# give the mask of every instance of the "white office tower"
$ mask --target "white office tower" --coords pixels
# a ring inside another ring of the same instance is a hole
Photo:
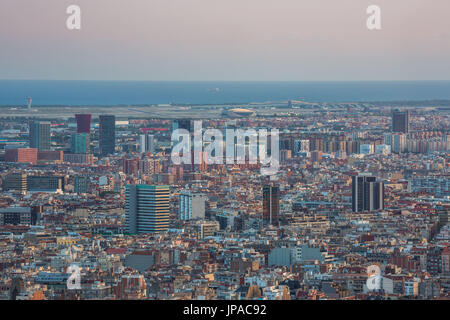
[[[205,194],[194,194],[188,191],[180,192],[179,201],[179,216],[180,220],[203,219],[205,218],[205,203],[207,198]]]
[[[148,134],[141,134],[140,137],[140,152],[143,153],[147,152],[154,153],[155,151],[155,140],[154,135]]]

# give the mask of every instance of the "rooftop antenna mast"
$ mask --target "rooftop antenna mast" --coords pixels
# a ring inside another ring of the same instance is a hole
[[[32,98],[31,97],[27,97],[26,101],[27,99],[27,104],[28,110],[31,110],[32,102]]]

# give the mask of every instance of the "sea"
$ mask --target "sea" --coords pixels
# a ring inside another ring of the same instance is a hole
[[[409,81],[349,82],[168,82],[146,81],[70,81],[38,80],[0,80],[0,106],[25,106],[27,97],[31,97],[34,105],[51,105],[79,106],[173,104],[200,105],[209,104],[213,105],[276,102],[291,100],[302,100],[312,102],[368,102],[403,101],[450,100],[450,81]]]

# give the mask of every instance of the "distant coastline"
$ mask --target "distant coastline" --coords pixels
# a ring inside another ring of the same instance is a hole
[[[416,103],[430,103],[448,106],[450,98],[450,81],[372,81],[350,82],[239,82],[165,82],[143,81],[78,81],[64,80],[60,81],[52,80],[0,80],[0,106],[18,107],[26,105],[26,97],[33,97],[33,106],[103,106],[188,105],[233,105],[259,103],[281,103],[289,100],[304,101],[315,103],[341,103],[345,102],[368,103],[384,103],[388,102],[400,104],[407,102],[412,105]]]
[[[450,109],[450,99],[446,100],[420,100],[410,101],[406,100],[402,101],[359,101],[337,102],[331,102],[331,104],[338,104],[342,105],[349,104],[355,104],[360,105],[369,104],[373,106],[394,107],[411,108],[419,107],[417,108],[430,107],[444,109]],[[283,101],[271,101],[262,103],[256,102],[226,103],[222,104],[223,103],[187,104],[178,103],[176,104],[171,104],[170,107],[190,107],[194,108],[211,107],[215,107],[220,108],[238,106],[250,106],[253,108],[266,107],[270,105],[278,106],[287,102]],[[33,104],[33,109],[38,108],[62,108],[66,107],[73,108],[106,108],[104,107],[112,108],[135,107],[143,108],[144,107],[159,107],[163,108],[168,106],[161,104],[118,104],[82,105],[70,105],[64,104],[42,105]],[[17,105],[0,104],[0,108],[13,108],[26,109],[25,104]],[[326,101],[318,103],[310,103],[313,104],[328,104]],[[305,101],[305,105],[308,105],[309,101]]]

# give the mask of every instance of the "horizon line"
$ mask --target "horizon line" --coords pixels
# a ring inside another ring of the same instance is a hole
[[[303,82],[330,82],[334,83],[355,82],[450,82],[450,79],[442,79],[430,80],[431,79],[419,80],[415,79],[415,80],[378,80],[149,80],[113,79],[115,80],[107,79],[10,79],[4,78],[6,79],[0,79],[0,81],[64,81],[68,82],[73,81],[82,82],[80,81],[93,82],[232,82],[238,83],[247,82],[275,82],[284,83]]]

